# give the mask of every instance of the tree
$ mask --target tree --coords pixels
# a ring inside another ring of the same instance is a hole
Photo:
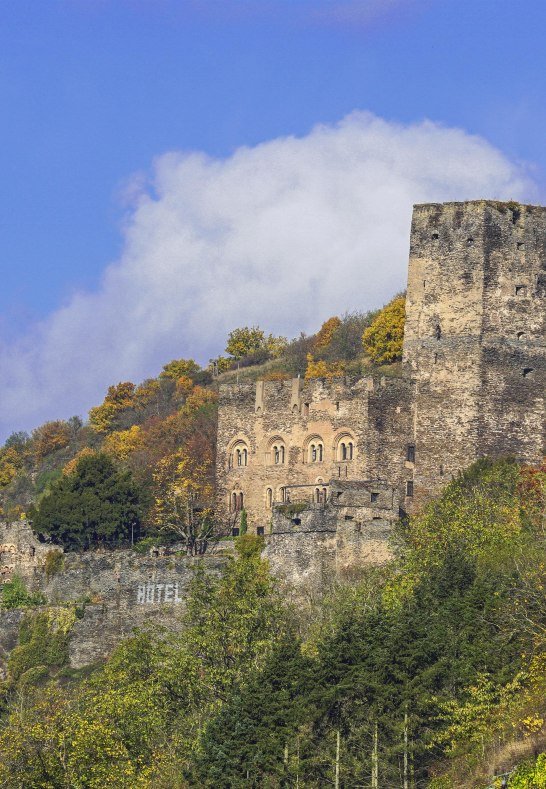
[[[405,316],[405,295],[396,297],[380,311],[371,324],[363,333],[363,341],[364,349],[374,363],[381,364],[391,363],[402,359]]]
[[[263,349],[266,343],[265,333],[259,327],[253,326],[234,329],[230,332],[226,346],[226,353],[230,354],[233,358],[238,359]]]
[[[117,416],[122,412],[130,408],[135,407],[135,394],[136,386],[131,382],[121,382],[108,388],[107,394],[102,404],[89,410],[89,421],[94,430],[98,432],[107,432],[113,428]]]
[[[30,507],[29,518],[34,532],[70,549],[85,549],[98,544],[116,545],[128,540],[132,534],[138,535],[142,516],[143,505],[141,494],[132,479],[130,472],[118,470],[108,455],[100,454],[81,457],[73,473],[64,476],[55,483],[37,506]]]
[[[112,432],[105,438],[102,449],[105,453],[120,461],[126,461],[129,455],[140,447],[141,441],[141,427],[137,425],[133,425],[132,427],[126,430]]]
[[[183,541],[189,555],[204,554],[213,535],[213,457],[205,450],[198,458],[186,448],[164,458],[158,462],[154,476],[154,485],[156,493],[153,512],[153,520],[159,531],[171,533]]]
[[[315,337],[315,349],[320,350],[326,348],[330,343],[335,332],[341,326],[341,321],[339,317],[333,316],[323,323],[319,331]]]
[[[330,380],[344,375],[344,364],[342,361],[336,362],[328,362],[320,360],[316,361],[311,354],[308,354],[307,359],[307,367],[305,373],[305,379],[307,380],[315,378],[325,378]]]
[[[177,360],[173,360],[163,366],[160,378],[169,378],[176,381],[183,376],[190,377],[200,371],[200,366],[192,359],[179,359]]]
[[[32,435],[34,451],[38,460],[42,460],[46,456],[69,445],[72,433],[68,423],[61,420],[47,422],[34,430]]]

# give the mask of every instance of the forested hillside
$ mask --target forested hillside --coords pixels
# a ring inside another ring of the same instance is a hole
[[[106,665],[81,678],[63,668],[60,653],[56,670],[41,675],[39,640],[46,638],[44,627],[11,655],[11,678],[4,686],[4,716],[0,744],[0,785],[7,787],[194,787],[260,787],[377,786],[486,787],[495,776],[506,772],[509,787],[545,786],[546,714],[546,570],[544,556],[546,468],[523,468],[510,461],[481,461],[448,486],[442,496],[397,532],[397,559],[386,568],[370,570],[356,586],[339,586],[328,599],[301,611],[288,606],[260,556],[261,539],[247,535],[237,540],[237,555],[219,579],[196,573],[181,634],[150,629],[135,635],[116,650]],[[62,635],[62,627],[49,624],[52,631]]]
[[[509,459],[494,462],[484,459],[452,481],[438,500],[398,526],[391,545],[395,558],[387,567],[365,569],[358,583],[339,584],[322,599],[292,605],[261,557],[262,539],[246,534],[235,540],[236,555],[218,577],[197,569],[179,633],[149,626],[121,644],[106,663],[76,671],[68,666],[68,633],[80,612],[77,605],[49,609],[16,578],[0,590],[0,608],[24,608],[18,645],[10,654],[6,679],[0,684],[0,787],[175,789],[194,787],[446,787],[546,787],[546,466],[526,468]],[[399,296],[378,313],[329,318],[316,335],[287,342],[255,327],[235,329],[227,339],[226,352],[203,371],[193,360],[172,360],[155,379],[114,384],[86,420],[49,421],[31,433],[13,433],[0,451],[1,506],[3,519],[29,518],[37,535],[70,551],[129,546],[144,552],[153,544],[182,543],[189,554],[200,554],[227,529],[213,514],[217,382],[244,378],[331,377],[376,372],[398,375],[404,320],[404,299]],[[54,573],[61,552],[50,551],[46,572]]]

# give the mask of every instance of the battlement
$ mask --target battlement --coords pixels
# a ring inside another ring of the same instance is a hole
[[[374,377],[278,381],[264,381],[221,387],[218,441],[218,512],[235,524],[244,506],[251,526],[267,534],[275,522],[274,505],[300,502],[308,506],[302,522],[337,523],[336,486],[345,485],[342,496],[359,498],[364,507],[370,480],[380,480],[396,494],[396,511],[411,511],[481,455],[513,455],[528,463],[541,460],[545,443],[544,393],[545,389],[546,208],[510,202],[480,200],[415,205],[411,228],[402,377],[394,380]]]

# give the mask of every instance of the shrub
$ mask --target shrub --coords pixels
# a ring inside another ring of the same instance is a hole
[[[40,593],[29,593],[21,576],[15,575],[12,580],[5,583],[1,590],[0,603],[0,607],[7,609],[13,609],[25,607],[29,607],[41,605],[45,603],[45,597]]]
[[[52,549],[46,555],[44,567],[47,579],[50,579],[60,572],[64,564],[64,555],[62,551],[58,549]]]

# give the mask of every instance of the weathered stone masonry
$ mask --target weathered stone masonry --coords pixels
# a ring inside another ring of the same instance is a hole
[[[382,561],[387,555],[384,538],[389,530],[382,527],[383,543],[370,536],[374,519],[361,508],[376,496],[381,486],[392,489],[392,508],[383,520],[388,526],[401,510],[411,512],[426,498],[438,492],[452,476],[481,456],[512,456],[529,463],[540,461],[545,451],[545,420],[546,208],[488,201],[415,206],[411,234],[402,379],[374,378],[256,383],[221,387],[217,466],[219,515],[236,527],[244,506],[250,527],[267,535],[267,551],[278,571],[299,568],[299,575],[316,579],[348,569],[338,536],[354,527],[352,561]],[[361,502],[343,513],[335,509],[334,486],[345,480],[361,488]],[[307,500],[310,508],[295,519],[288,517],[286,504]]]

